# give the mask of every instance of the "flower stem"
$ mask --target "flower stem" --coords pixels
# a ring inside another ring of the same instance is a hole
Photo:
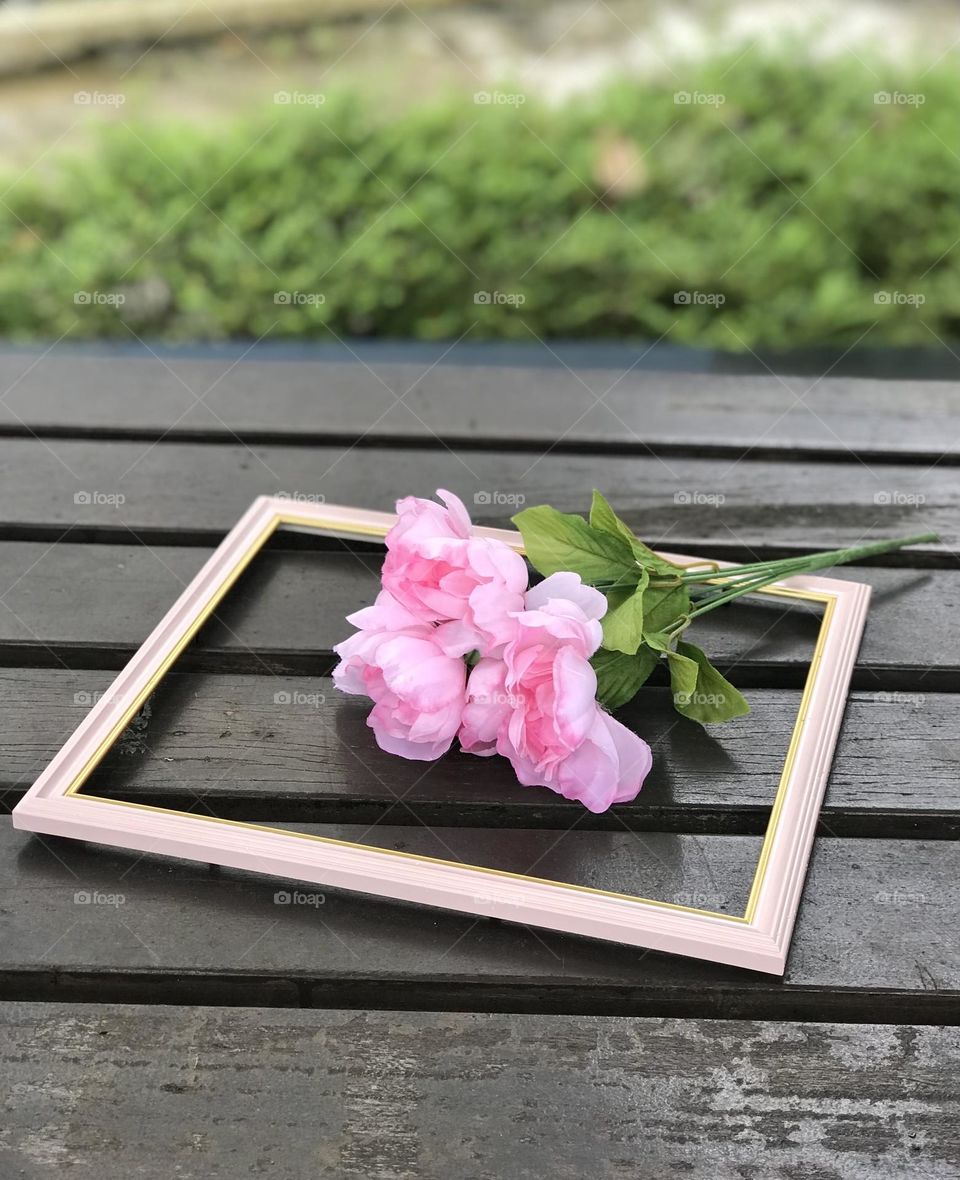
[[[729,580],[766,571],[775,572],[773,580],[799,570],[808,572],[884,554],[911,545],[940,540],[936,534],[926,533],[905,538],[875,542],[865,545],[825,551],[818,553],[765,561],[729,567],[719,570],[691,570],[679,575],[684,582],[697,582],[714,581],[719,578]]]
[[[719,586],[718,592],[701,599],[688,616],[692,619],[740,596],[757,590],[795,574],[810,573],[825,568],[891,552],[909,545],[937,541],[937,534],[927,533],[897,540],[882,541],[869,544],[773,561],[755,563],[722,570],[719,575],[703,573],[698,577],[684,575],[684,582],[710,582]]]

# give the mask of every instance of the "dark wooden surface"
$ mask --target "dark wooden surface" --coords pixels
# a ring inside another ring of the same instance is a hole
[[[651,542],[722,557],[758,557],[932,528],[942,542],[845,572],[874,586],[874,598],[784,980],[329,890],[286,904],[286,882],[17,833],[0,819],[1,1177],[138,1176],[602,1177],[949,1177],[959,1174],[957,1088],[960,681],[956,387],[949,384],[434,367],[73,358],[0,354],[0,804],[11,807],[256,493],[283,492],[386,509],[398,494],[453,487],[483,522],[504,523],[518,498],[581,511],[598,485]],[[90,784],[111,796],[332,834],[727,909],[741,910],[818,624],[810,608],[734,607],[705,618],[700,641],[749,693],[753,714],[708,734],[674,716],[654,683],[623,713],[653,744],[657,767],[637,802],[598,818],[548,793],[518,788],[502,765],[453,754],[431,770],[384,756],[371,741],[360,702],[338,699],[327,676],[345,614],[373,597],[379,562],[376,548],[283,536],[255,563]]]
[[[15,1095],[0,1147],[3,1176],[37,1180],[63,1174],[86,1180],[118,1175],[153,1180],[247,1176],[356,1178],[407,1176],[443,1180],[452,1176],[622,1180],[683,1176],[696,1180],[735,1177],[906,1178],[955,1175],[960,1163],[956,1077],[960,1064],[957,1029],[733,1021],[338,1011],[276,1011],[27,1004],[11,1004],[0,1032],[0,1063]],[[84,1112],[97,1114],[97,1126],[84,1125]]]
[[[398,484],[419,495],[433,494],[435,485],[449,487],[465,498],[479,523],[504,524],[514,510],[512,497],[524,497],[527,503],[548,502],[565,511],[584,511],[583,494],[598,483],[623,516],[651,539],[678,550],[707,543],[722,556],[741,556],[762,548],[785,553],[857,543],[866,532],[940,532],[942,542],[917,548],[910,563],[953,568],[949,547],[959,540],[960,483],[949,463],[871,465],[850,454],[845,460],[797,456],[791,463],[753,456],[607,455],[564,452],[545,443],[532,452],[450,448],[425,432],[427,445],[354,447],[344,459],[350,444],[316,445],[243,444],[227,431],[220,438],[197,442],[57,439],[38,451],[34,438],[0,438],[0,462],[10,478],[0,523],[23,535],[70,536],[130,543],[132,530],[145,541],[208,543],[234,524],[238,506],[265,492],[325,498],[334,503],[393,502]],[[125,496],[120,507],[96,496]]]
[[[741,454],[791,456],[798,451],[847,459],[851,452],[880,463],[910,459],[956,463],[957,384],[945,382],[859,380],[767,375],[752,377],[604,370],[463,368],[451,365],[342,363],[322,365],[303,361],[247,362],[234,366],[230,360],[112,359],[46,357],[38,366],[35,354],[0,355],[0,387],[9,390],[0,409],[0,432],[29,438],[31,430],[53,436],[223,440],[228,431],[247,442],[283,441],[308,445],[331,440],[432,444],[434,435],[452,445],[494,444],[499,449],[606,449],[622,453]]]

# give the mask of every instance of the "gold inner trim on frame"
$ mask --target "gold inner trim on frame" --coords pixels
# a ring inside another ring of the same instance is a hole
[[[292,513],[277,513],[259,533],[209,597],[175,647],[168,654],[103,741],[67,788],[65,794],[99,802],[268,832],[280,832],[298,838],[441,865],[624,900],[653,907],[703,915],[734,923],[751,923],[757,907],[808,709],[813,686],[827,637],[836,601],[833,594],[774,586],[753,593],[764,595],[825,603],[825,609],[804,687],[744,914],[735,915],[554,880],[379,847],[241,821],[81,793],[81,788],[129,723],[275,531],[283,525],[306,528],[322,535],[384,538],[388,528],[370,525],[347,525],[334,521],[318,521]]]

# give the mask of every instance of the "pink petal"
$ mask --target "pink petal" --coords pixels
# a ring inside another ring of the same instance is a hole
[[[472,530],[472,524],[471,519],[462,501],[453,493],[445,489],[437,489],[437,497],[443,501],[447,508],[453,528],[461,535],[465,537],[469,536]]]
[[[532,610],[545,608],[552,600],[564,600],[574,603],[579,609],[585,619],[599,620],[606,613],[607,601],[604,595],[594,588],[583,584],[579,574],[566,571],[561,571],[551,575],[526,592],[526,608]]]
[[[608,714],[602,713],[602,719],[616,748],[618,760],[618,780],[616,793],[613,802],[618,803],[631,801],[637,796],[652,766],[652,752],[648,744],[641,738]]]

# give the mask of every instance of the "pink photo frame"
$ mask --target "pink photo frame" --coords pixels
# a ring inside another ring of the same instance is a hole
[[[825,788],[868,607],[870,588],[862,583],[811,576],[794,577],[758,592],[762,595],[821,603],[823,618],[745,911],[734,915],[317,836],[82,793],[85,782],[235,582],[278,528],[363,540],[382,538],[396,520],[392,514],[262,495],[249,508],[12,812],[15,828],[240,869],[638,946],[776,974],[783,973]],[[478,528],[480,534],[498,538],[523,552],[518,532]],[[664,554],[673,560],[692,562],[691,556]]]

